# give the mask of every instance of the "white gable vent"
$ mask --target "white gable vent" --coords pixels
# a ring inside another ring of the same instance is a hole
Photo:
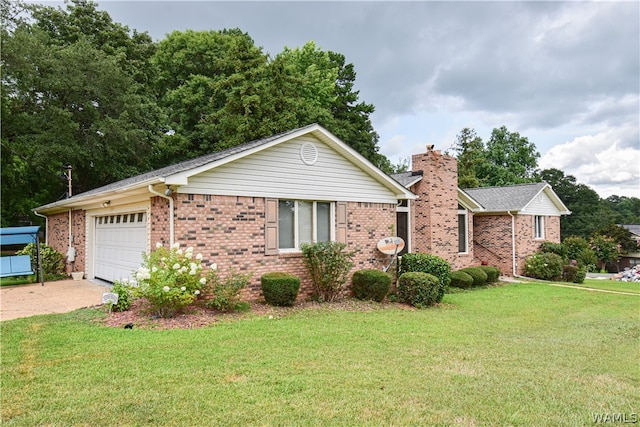
[[[317,148],[314,144],[307,142],[302,145],[300,149],[300,154],[302,162],[307,165],[311,165],[315,164],[318,159],[318,152]]]

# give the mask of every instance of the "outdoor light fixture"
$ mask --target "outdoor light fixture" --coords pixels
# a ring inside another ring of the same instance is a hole
[[[111,201],[109,200],[107,201],[106,201],[102,203],[102,207],[108,207],[110,205]]]
[[[167,186],[167,188],[164,193],[167,196],[171,196],[173,192],[172,188],[169,186]]]

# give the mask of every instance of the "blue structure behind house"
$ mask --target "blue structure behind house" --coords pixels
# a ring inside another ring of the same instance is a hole
[[[40,245],[38,237],[40,226],[27,226],[25,227],[14,227],[0,228],[0,246],[19,245],[26,245],[30,243],[36,243],[37,252],[37,263],[41,282],[44,287],[44,280],[40,250]],[[0,277],[21,276],[35,274],[32,270],[30,256],[26,255],[16,255],[12,256],[0,257]]]

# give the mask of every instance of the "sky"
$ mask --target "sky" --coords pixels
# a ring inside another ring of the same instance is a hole
[[[472,128],[486,143],[493,129],[503,125],[534,143],[541,155],[538,162],[540,169],[557,168],[596,191],[603,199],[611,195],[640,197],[640,1],[627,2],[455,1],[351,1],[347,2],[271,1],[123,1],[105,0],[96,2],[116,21],[140,32],[148,32],[157,42],[173,31],[238,28],[250,35],[256,44],[273,57],[286,47],[297,48],[312,40],[322,50],[342,53],[355,68],[359,100],[376,106],[370,120],[380,137],[379,148],[395,165],[433,144],[437,150],[448,151],[464,127]]]

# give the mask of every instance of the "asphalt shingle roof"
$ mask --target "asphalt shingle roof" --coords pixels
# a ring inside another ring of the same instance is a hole
[[[540,183],[524,184],[501,187],[490,187],[467,189],[462,190],[483,206],[486,211],[517,211],[521,210],[543,189],[548,185],[545,181]]]
[[[409,171],[405,172],[392,174],[390,176],[403,186],[407,188],[411,185],[420,180],[422,176],[422,171],[415,172]]]

